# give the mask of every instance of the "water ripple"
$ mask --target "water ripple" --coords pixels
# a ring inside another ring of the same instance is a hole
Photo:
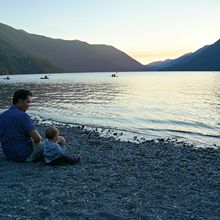
[[[11,98],[14,91],[19,88],[25,88],[33,91],[33,103],[30,112],[34,112],[44,117],[67,122],[85,124],[128,131],[154,137],[177,136],[212,144],[214,143],[219,144],[220,118],[220,94],[219,90],[220,86],[220,74],[208,72],[206,73],[195,72],[191,73],[168,73],[121,73],[118,78],[113,80],[108,73],[80,74],[51,74],[51,79],[45,82],[39,79],[40,75],[33,75],[27,78],[25,75],[17,76],[13,76],[10,82],[0,81],[0,88],[1,94],[0,105],[0,109],[4,109],[11,105]]]

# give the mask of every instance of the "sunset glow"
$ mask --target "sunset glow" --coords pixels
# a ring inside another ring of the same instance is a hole
[[[131,57],[135,57],[135,59],[144,64],[148,64],[155,61],[160,61],[168,59],[174,59],[187,53],[189,52],[187,51],[135,51],[131,52],[129,51],[127,52]]]
[[[213,43],[219,39],[220,4],[220,0],[187,0],[183,1],[175,0],[159,0],[155,1],[147,0],[110,0],[106,1],[100,0],[84,0],[80,1],[74,0],[46,0],[48,1],[40,0],[36,1],[22,0],[17,1],[11,0],[0,0],[0,22],[18,29],[22,29],[28,32],[55,38],[59,38],[69,40],[76,40],[84,41],[90,44],[102,44],[111,45],[126,53],[144,64],[154,61],[177,57],[187,53],[195,51],[205,45]]]

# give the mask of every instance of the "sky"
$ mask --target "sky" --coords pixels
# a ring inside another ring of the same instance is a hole
[[[102,44],[111,45],[124,52],[143,64],[147,64],[154,61],[176,58],[186,53],[195,51],[205,45],[212,44],[220,38],[220,0],[0,0],[0,23],[6,24],[15,28],[24,30],[28,32],[55,38],[84,41],[90,44]]]

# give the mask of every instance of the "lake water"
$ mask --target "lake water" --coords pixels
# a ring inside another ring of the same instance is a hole
[[[149,139],[171,137],[180,138],[201,145],[220,145],[220,72],[127,72],[125,73],[118,73],[118,77],[111,77],[111,73],[81,73],[51,74],[50,79],[46,80],[39,79],[44,75],[15,75],[11,76],[11,80],[3,80],[3,75],[0,80],[0,111],[6,109],[11,103],[11,98],[14,91],[19,88],[23,88],[30,89],[33,93],[33,100],[32,107],[27,111],[31,114],[48,119],[62,122],[87,125],[97,127],[108,128],[132,135]]]

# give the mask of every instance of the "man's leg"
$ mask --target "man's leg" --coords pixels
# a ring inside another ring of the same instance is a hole
[[[31,162],[39,160],[43,158],[43,146],[40,142],[40,144],[33,144],[33,151],[32,153],[26,161],[27,162]]]

